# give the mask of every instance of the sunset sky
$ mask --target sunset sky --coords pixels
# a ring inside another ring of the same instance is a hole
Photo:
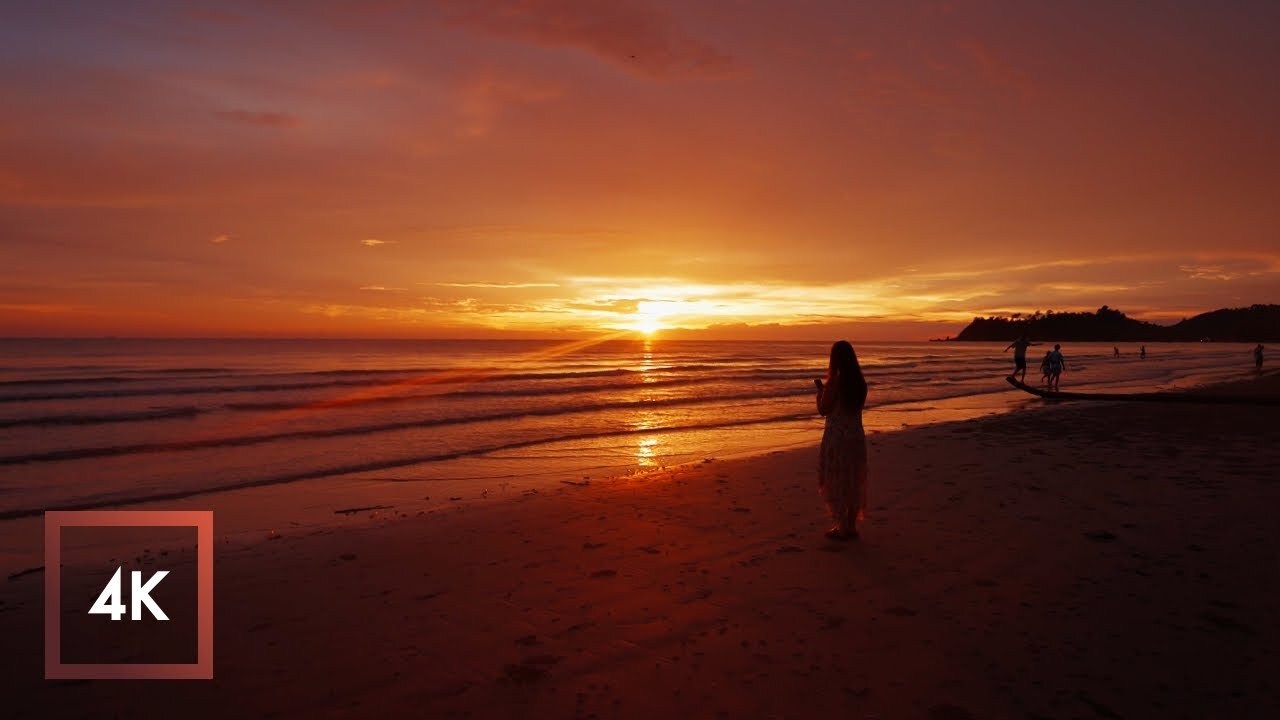
[[[1161,323],[1214,308],[1280,301],[1280,8],[1275,2],[653,2],[598,0],[443,0],[436,2],[95,2],[6,3],[0,22],[0,335],[193,335],[441,337],[549,336],[656,327],[673,337],[918,339],[956,333],[974,314],[1113,307]]]

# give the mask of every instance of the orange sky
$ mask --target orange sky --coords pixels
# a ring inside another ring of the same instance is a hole
[[[460,0],[433,2],[62,2],[6,9],[0,34],[0,335],[211,335],[459,337],[570,335],[607,329],[659,327],[672,336],[791,338],[921,338],[956,333],[973,314],[1109,306],[1160,322],[1219,307],[1280,301],[1280,58],[1273,36],[1280,14],[1276,3],[1138,3],[908,2],[616,2],[608,0]]]

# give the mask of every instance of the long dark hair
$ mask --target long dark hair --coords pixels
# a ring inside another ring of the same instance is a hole
[[[852,345],[848,341],[842,340],[834,343],[831,349],[828,372],[828,382],[838,377],[839,401],[846,411],[860,411],[865,405],[868,392],[868,386]]]

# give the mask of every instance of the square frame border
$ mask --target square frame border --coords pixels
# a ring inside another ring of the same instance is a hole
[[[48,511],[44,514],[45,606],[45,679],[213,679],[213,511],[140,511],[90,510],[86,511]],[[61,657],[61,529],[68,526],[113,527],[195,527],[197,531],[197,663],[62,663]]]

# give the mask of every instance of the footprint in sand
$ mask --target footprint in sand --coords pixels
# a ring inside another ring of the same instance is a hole
[[[974,720],[974,716],[966,709],[957,705],[947,704],[940,704],[930,708],[928,716],[930,720]]]
[[[847,694],[860,699],[866,698],[870,692],[870,688],[862,687],[864,688],[854,688],[846,686],[841,689]]]
[[[504,666],[502,676],[499,680],[519,684],[525,684],[535,682],[542,679],[547,673],[550,667],[561,660],[561,656],[547,655],[528,657],[519,664],[509,664]]]
[[[1257,635],[1256,631],[1248,625],[1228,617],[1212,612],[1205,612],[1200,615],[1200,619],[1212,626],[1215,631],[1225,631],[1241,633],[1247,635]]]
[[[682,604],[687,604],[707,599],[712,595],[713,591],[709,589],[701,589],[683,598],[679,602]]]
[[[509,664],[504,667],[502,676],[499,680],[516,684],[526,684],[538,681],[546,674],[547,670],[543,667]]]

